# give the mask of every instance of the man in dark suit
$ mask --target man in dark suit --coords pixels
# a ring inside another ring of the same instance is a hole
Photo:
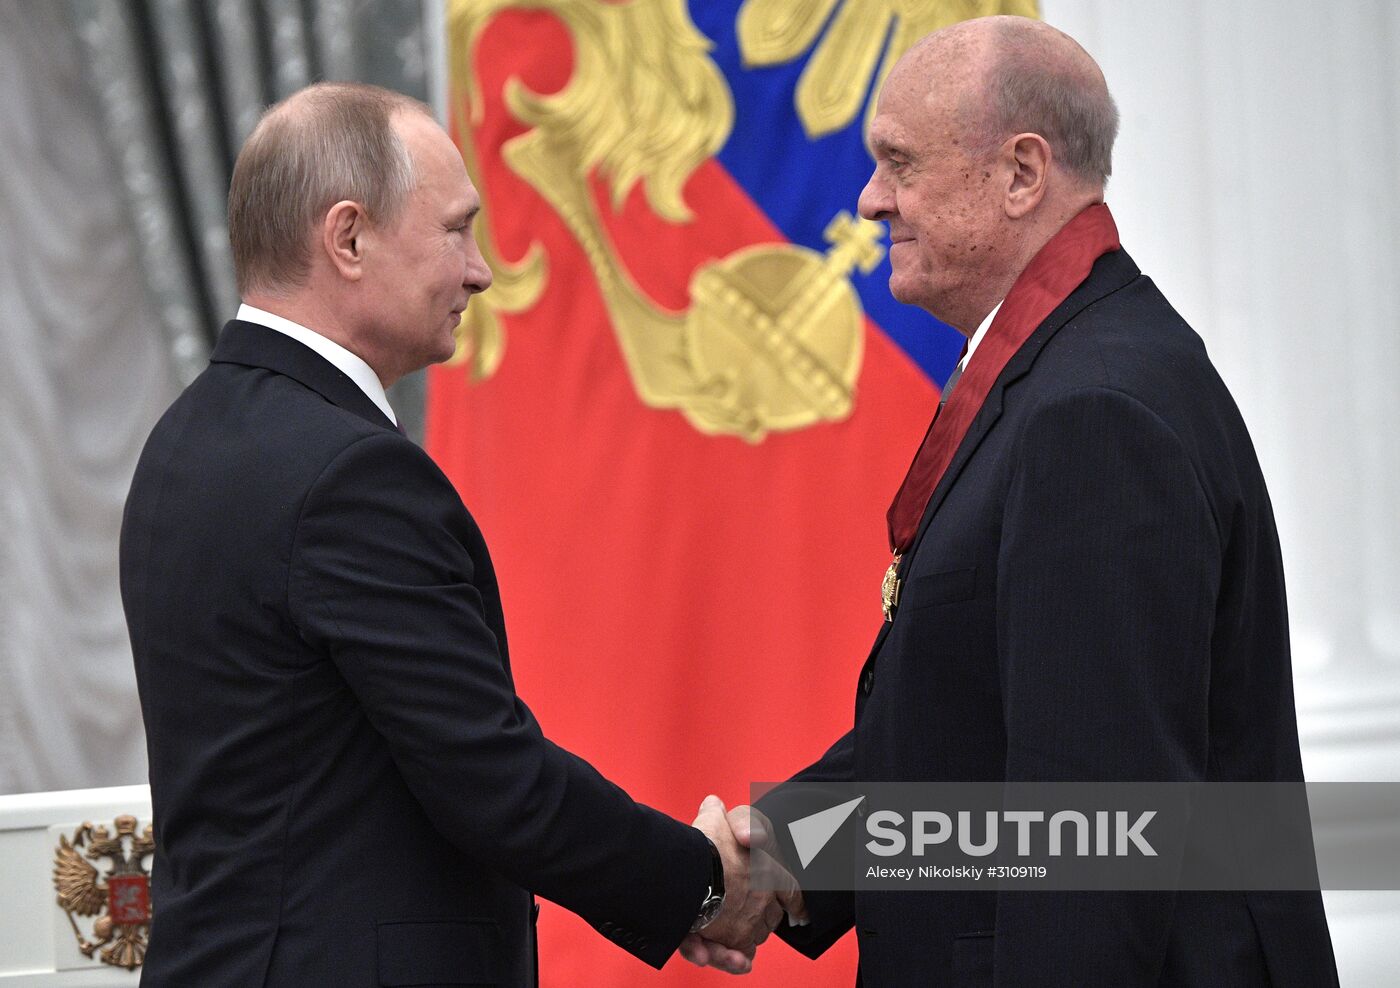
[[[858,680],[854,727],[816,763],[760,805],[775,812],[807,783],[877,781],[1296,781],[1302,778],[1293,701],[1282,563],[1269,498],[1244,422],[1196,336],[1122,249],[1102,196],[1118,117],[1099,68],[1072,39],[1037,21],[1000,17],[956,24],[916,44],[889,74],[869,133],[876,168],[860,199],[861,215],[890,225],[893,295],[933,313],[969,337],[969,351],[889,515],[896,563],[885,584],[886,617]],[[855,926],[864,988],[922,985],[1335,985],[1330,937],[1317,892],[1125,892],[979,891],[931,893],[807,892],[811,924],[780,935],[813,958]],[[737,956],[697,941],[685,948],[691,960],[726,963]],[[731,820],[748,843],[746,815],[737,810]]]
[[[479,202],[455,146],[420,104],[371,86],[316,85],[269,110],[239,155],[230,192],[230,230],[244,307],[222,332],[209,365],[154,428],[134,476],[121,534],[121,582],[147,733],[156,833],[153,931],[142,984],[190,986],[523,985],[535,983],[533,892],[577,912],[618,945],[658,968],[692,929],[751,951],[783,914],[773,896],[747,891],[746,852],[733,841],[719,802],[707,800],[693,828],[636,803],[583,761],[549,742],[513,687],[500,597],[484,538],[443,474],[397,427],[383,388],[404,374],[452,355],[461,311],[492,279],[471,234]]]

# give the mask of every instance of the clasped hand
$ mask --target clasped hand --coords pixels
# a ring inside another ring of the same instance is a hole
[[[724,865],[725,898],[720,914],[699,932],[688,935],[679,948],[685,959],[699,966],[711,966],[735,975],[749,972],[755,951],[787,915],[793,925],[806,925],[808,915],[795,879],[777,860],[777,850],[767,818],[747,805],[727,812],[721,800],[712,794],[702,802],[695,824],[717,847]],[[762,876],[758,883],[750,882],[755,874]]]

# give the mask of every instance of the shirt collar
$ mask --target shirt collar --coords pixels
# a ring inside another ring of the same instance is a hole
[[[363,359],[344,347],[315,331],[271,312],[243,303],[238,310],[236,319],[261,325],[285,335],[310,348],[349,377],[386,416],[397,427],[397,419],[389,403],[382,383],[375,372]]]
[[[959,364],[959,368],[965,368],[976,348],[984,337],[1001,306],[1003,299],[988,313],[968,342],[967,352]]]

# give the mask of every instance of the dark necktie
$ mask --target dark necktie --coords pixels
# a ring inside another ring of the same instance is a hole
[[[938,406],[940,412],[948,400],[952,393],[953,389],[960,378],[965,368],[965,362],[962,357],[942,389]],[[966,345],[963,352],[964,356],[967,352]]]

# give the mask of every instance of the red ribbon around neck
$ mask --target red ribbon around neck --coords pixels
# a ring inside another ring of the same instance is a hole
[[[907,551],[915,539],[922,516],[939,481],[1003,368],[1039,325],[1087,278],[1094,264],[1103,254],[1120,248],[1119,234],[1107,205],[1095,204],[1079,213],[1042,247],[1014,284],[985,335],[974,352],[946,405],[936,415],[887,514],[891,547],[897,554]]]

